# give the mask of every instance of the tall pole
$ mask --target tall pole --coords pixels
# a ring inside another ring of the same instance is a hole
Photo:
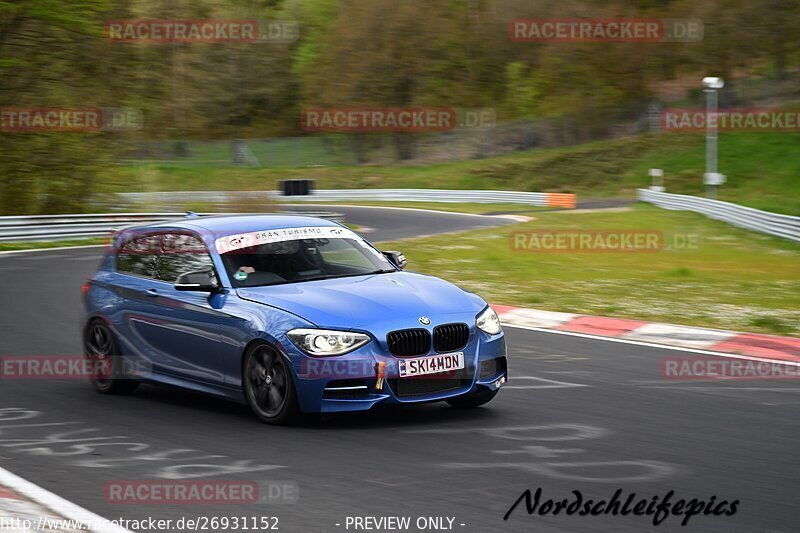
[[[704,175],[704,182],[706,185],[706,194],[709,199],[717,199],[717,189],[719,185],[725,182],[725,176],[719,173],[717,168],[718,156],[718,92],[724,85],[724,80],[717,77],[703,77],[704,92],[706,92],[706,171]]]
[[[717,122],[718,100],[718,90],[713,88],[709,88],[705,90],[707,95],[706,102],[706,130],[706,175],[713,176],[717,174],[718,150],[718,126]],[[716,199],[717,195],[717,185],[712,183],[707,183],[707,198]]]

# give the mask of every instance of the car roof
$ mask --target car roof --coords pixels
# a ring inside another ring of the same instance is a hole
[[[335,227],[340,225],[336,222],[322,218],[307,216],[271,214],[258,214],[256,215],[200,216],[168,220],[137,227],[138,230],[149,229],[184,229],[210,236],[215,239],[224,236],[242,233],[289,228],[310,227]]]

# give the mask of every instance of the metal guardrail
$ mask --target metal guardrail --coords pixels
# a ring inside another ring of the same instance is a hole
[[[45,241],[99,237],[105,236],[118,229],[137,224],[175,219],[186,220],[186,213],[121,213],[119,214],[83,214],[61,215],[5,216],[0,216],[0,242]],[[320,217],[340,222],[344,222],[344,214],[328,212],[293,212],[283,211],[279,213],[265,213],[269,215],[282,215],[293,214]],[[202,213],[200,217],[216,215],[250,215],[254,213]]]
[[[651,203],[659,207],[672,210],[685,210],[697,212],[714,219],[726,222],[739,227],[772,235],[791,240],[795,242],[800,242],[800,217],[768,212],[727,202],[685,195],[674,194],[644,189],[638,189],[638,200]]]
[[[463,203],[514,203],[538,206],[549,206],[548,201],[551,195],[547,193],[487,190],[453,190],[431,189],[317,189],[309,196],[286,196],[282,198],[288,201],[352,200],[391,201]]]
[[[244,197],[253,200],[273,201],[280,200],[292,202],[323,201],[351,201],[355,200],[376,201],[389,201],[467,203],[510,203],[542,206],[574,208],[576,200],[575,194],[547,193],[516,191],[481,190],[401,189],[316,189],[308,196],[283,196],[274,191],[256,191],[238,192],[216,191],[186,191],[135,193],[123,193],[119,195],[123,200],[135,203],[173,207],[192,202],[217,204],[233,202]]]

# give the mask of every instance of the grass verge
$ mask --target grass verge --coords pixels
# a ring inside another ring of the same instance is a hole
[[[702,133],[665,133],[643,135],[561,148],[532,150],[483,159],[420,166],[406,165],[378,166],[338,166],[239,168],[227,166],[152,163],[119,165],[108,170],[108,186],[121,191],[214,190],[238,191],[275,189],[276,180],[298,178],[315,179],[317,188],[427,188],[511,190],[576,193],[581,197],[634,197],[636,188],[649,186],[648,168],[655,167],[664,169],[667,192],[697,195],[703,193],[702,177],[705,166],[705,139]],[[729,180],[720,190],[720,199],[771,211],[800,215],[800,159],[796,155],[800,139],[800,133],[766,132],[721,132],[719,138],[719,169]]]
[[[479,294],[494,303],[584,314],[612,316],[698,326],[784,335],[800,335],[800,246],[788,241],[735,228],[693,213],[668,211],[641,204],[627,212],[597,212],[593,213],[543,212],[527,223],[467,233],[385,243],[381,247],[402,250],[409,259],[409,269],[442,277]],[[698,245],[693,249],[674,249],[651,253],[542,253],[512,250],[509,238],[512,231],[547,230],[660,230],[668,243],[682,236],[696,236]]]

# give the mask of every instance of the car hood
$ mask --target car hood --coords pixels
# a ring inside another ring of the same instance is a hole
[[[477,314],[487,305],[481,298],[439,278],[407,272],[395,272],[383,274],[303,282],[299,283],[238,289],[237,293],[240,298],[278,308],[302,317],[319,327],[342,328],[348,329],[405,319],[416,320],[423,316],[434,318],[441,315],[470,313]]]

